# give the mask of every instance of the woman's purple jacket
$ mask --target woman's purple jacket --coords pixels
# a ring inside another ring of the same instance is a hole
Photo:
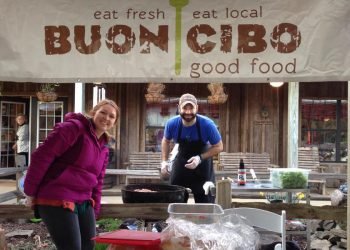
[[[103,135],[100,140],[97,139],[94,128],[90,120],[81,114],[73,113],[68,113],[65,117],[64,122],[56,124],[53,131],[47,137],[44,143],[39,146],[31,156],[31,160],[25,180],[24,187],[24,191],[26,195],[38,198],[70,201],[78,203],[88,200],[92,198],[95,202],[95,213],[98,217],[100,206],[103,181],[108,160],[108,156],[109,150],[106,146],[107,142],[107,136]]]

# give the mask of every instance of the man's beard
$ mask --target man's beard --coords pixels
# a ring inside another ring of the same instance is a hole
[[[194,113],[190,114],[180,113],[181,118],[187,122],[189,123],[190,122],[194,120],[196,116],[196,114],[192,114]]]

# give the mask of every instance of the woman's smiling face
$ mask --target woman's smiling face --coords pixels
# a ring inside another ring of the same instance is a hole
[[[18,116],[16,119],[17,124],[19,125],[23,125],[25,122],[25,117],[23,116]]]
[[[115,108],[111,105],[110,104],[106,104],[97,109],[93,116],[93,122],[95,126],[96,135],[99,137],[114,125],[117,119],[117,112]]]

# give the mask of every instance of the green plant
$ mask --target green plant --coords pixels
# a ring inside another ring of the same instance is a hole
[[[97,221],[96,220],[96,224],[99,229],[104,232],[108,232],[112,231],[117,230],[122,223],[122,220],[110,218],[104,218],[106,219],[101,219]],[[96,243],[95,248],[94,250],[104,250],[108,249],[108,244],[98,243]]]
[[[43,92],[54,92],[57,86],[58,88],[59,84],[57,83],[42,83],[40,86],[40,91]]]
[[[108,249],[108,244],[106,244],[96,243],[94,250],[104,250]]]
[[[96,222],[96,225],[101,229],[106,232],[108,232],[112,231],[117,230],[122,223],[122,221],[118,219],[108,218],[104,219],[101,219]]]
[[[307,179],[302,172],[286,172],[286,173],[282,173],[281,176],[282,187],[285,188],[303,188],[307,186]]]
[[[266,194],[262,192],[260,192],[260,195],[263,196],[265,195],[266,199],[271,203],[279,203],[286,202],[287,198],[288,198],[286,193],[284,192],[266,192]],[[292,195],[292,200],[287,202],[295,203],[299,203],[300,200],[305,200],[305,194],[301,192],[299,192]]]

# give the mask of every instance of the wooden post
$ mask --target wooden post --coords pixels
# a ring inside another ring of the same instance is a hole
[[[17,203],[19,203],[21,198],[23,195],[21,191],[19,189],[19,183],[20,179],[23,175],[23,171],[19,171],[17,172],[16,173],[16,189]]]
[[[298,167],[298,147],[299,115],[299,82],[289,82],[288,85],[288,124],[287,155],[287,168],[294,168]]]
[[[348,111],[347,130],[347,148],[349,151],[350,143],[350,132],[349,134],[350,128],[350,96],[349,92],[350,88],[350,81],[348,81]],[[350,224],[348,221],[347,226],[347,249],[350,249]],[[349,185],[350,181],[350,162],[348,159],[347,164],[347,182]],[[347,220],[349,220],[350,216],[350,200],[348,197],[347,199]]]
[[[232,199],[231,186],[231,181],[226,179],[227,180],[220,180],[216,182],[216,203],[220,205],[223,209],[226,209],[231,208]]]
[[[0,249],[2,250],[6,250],[7,248],[5,237],[5,230],[1,228],[0,229]]]

